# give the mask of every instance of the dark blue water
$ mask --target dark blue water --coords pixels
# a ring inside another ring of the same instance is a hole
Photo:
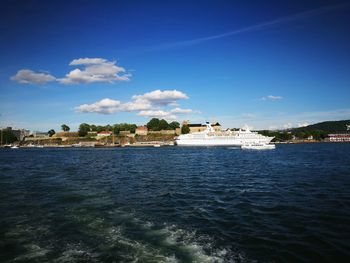
[[[302,145],[278,145],[276,150],[254,152],[228,148],[183,148],[177,147],[159,148],[73,149],[0,149],[0,262],[253,262],[345,262],[350,260],[350,144],[306,144]]]

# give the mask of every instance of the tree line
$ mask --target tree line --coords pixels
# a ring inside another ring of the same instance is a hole
[[[180,125],[178,122],[174,121],[173,121],[169,123],[165,120],[163,119],[159,120],[158,118],[152,118],[146,125],[149,130],[153,131],[170,130],[175,130],[175,129],[180,127]]]
[[[135,124],[122,123],[110,125],[109,124],[104,126],[100,125],[96,125],[84,123],[83,123],[79,125],[78,134],[81,138],[82,137],[86,136],[89,132],[97,132],[107,131],[111,132],[116,135],[117,135],[122,131],[129,131],[134,134],[137,127],[137,125]]]
[[[109,131],[114,133],[112,134],[118,135],[122,131],[130,131],[130,133],[135,133],[137,126],[136,124],[122,123],[110,125],[97,125],[85,123],[80,123],[78,130],[78,135],[81,137],[88,135],[88,132],[96,132]],[[179,123],[175,121],[168,123],[165,119],[152,118],[146,125],[149,130],[153,131],[170,130],[174,130],[180,127]],[[62,124],[61,127],[62,131],[66,132],[70,131],[70,127],[66,124]],[[54,129],[49,129],[48,133],[50,137],[56,133]]]
[[[135,133],[137,126],[136,124],[122,123],[110,125],[100,126],[102,125],[91,125],[86,123],[82,123],[79,127],[78,132],[79,136],[82,137],[87,135],[89,131],[95,132],[108,131],[113,132],[113,134],[117,135],[122,131],[130,131],[130,133]],[[169,130],[175,130],[175,129],[180,127],[179,123],[175,121],[169,123],[165,120],[164,119],[152,118],[146,125],[148,129],[152,131]]]
[[[328,134],[327,132],[316,130],[299,130],[285,131],[281,131],[261,130],[263,131],[259,131],[259,133],[265,136],[274,137],[274,141],[288,141],[293,139],[293,138],[297,139],[302,140],[308,139],[311,135],[314,140],[318,140],[320,141],[326,138]]]

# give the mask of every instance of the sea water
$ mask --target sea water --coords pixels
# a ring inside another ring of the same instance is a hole
[[[0,149],[0,262],[322,262],[344,262],[350,259],[350,144],[309,144],[277,145],[276,150],[260,151],[244,151],[234,148],[198,148],[192,147],[128,148],[103,149],[87,148]]]

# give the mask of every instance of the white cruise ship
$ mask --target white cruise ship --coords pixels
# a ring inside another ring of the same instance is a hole
[[[255,132],[250,131],[248,127],[241,129],[238,131],[229,131],[215,132],[211,125],[207,121],[206,125],[206,129],[204,131],[185,134],[178,136],[175,141],[177,145],[182,146],[240,146],[250,144],[269,144],[274,137],[270,137],[264,136]]]

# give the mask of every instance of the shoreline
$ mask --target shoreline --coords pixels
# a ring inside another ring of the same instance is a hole
[[[15,145],[19,147],[20,148],[32,149],[33,148],[37,149],[46,148],[130,148],[142,148],[142,147],[146,148],[169,147],[173,146],[177,146],[175,143],[171,142],[167,143],[163,142],[156,142],[148,143],[150,142],[146,142],[142,143],[138,143],[121,145],[120,144],[114,145],[104,145],[86,146],[82,146],[84,145],[78,146],[73,144],[71,145],[49,145],[29,146],[17,144],[9,145],[4,145],[0,146],[0,149],[9,149],[13,146]],[[350,142],[340,142],[320,141],[296,141],[292,142],[273,142],[270,144],[277,144],[275,145],[284,144],[313,144],[317,143],[324,144],[333,144],[350,143]],[[225,146],[212,146],[215,147],[227,147]],[[192,146],[195,147],[197,146]]]

